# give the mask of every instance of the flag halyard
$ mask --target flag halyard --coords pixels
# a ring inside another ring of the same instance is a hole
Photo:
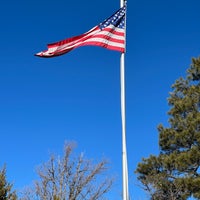
[[[50,44],[47,45],[47,50],[39,52],[40,53],[35,54],[36,56],[49,58],[52,57],[59,56],[67,53],[75,48],[82,46],[99,46],[107,49],[114,50],[124,53],[125,49],[125,22],[126,6],[124,6],[121,8],[110,17],[98,25],[91,29],[87,32],[81,35],[72,37],[61,41]]]

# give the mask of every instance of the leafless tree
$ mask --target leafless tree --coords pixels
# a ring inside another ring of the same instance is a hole
[[[40,180],[35,182],[35,199],[40,200],[92,200],[105,199],[105,195],[110,189],[113,183],[114,178],[107,177],[105,172],[108,168],[108,164],[107,160],[103,159],[102,161],[95,163],[91,160],[85,159],[83,153],[77,156],[74,155],[73,151],[75,147],[74,143],[66,143],[64,147],[64,156],[62,157],[51,155],[50,160],[40,166],[37,170]],[[30,199],[28,196],[23,199]]]

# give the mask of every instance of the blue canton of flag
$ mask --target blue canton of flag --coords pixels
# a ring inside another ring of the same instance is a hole
[[[126,6],[125,6],[120,9],[114,14],[109,18],[104,21],[105,22],[100,23],[99,27],[100,27],[101,30],[110,25],[113,25],[118,28],[124,29],[125,27],[125,20]]]

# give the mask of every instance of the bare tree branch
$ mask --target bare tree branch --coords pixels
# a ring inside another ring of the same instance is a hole
[[[108,161],[104,159],[96,164],[92,162],[92,160],[85,159],[83,153],[75,157],[73,153],[75,147],[75,143],[66,143],[64,147],[64,153],[63,157],[56,157],[52,155],[49,161],[41,165],[37,170],[40,180],[35,182],[35,196],[37,196],[37,200],[95,200],[102,199],[105,194],[110,190],[114,179],[105,177],[103,173],[107,171],[108,167]]]

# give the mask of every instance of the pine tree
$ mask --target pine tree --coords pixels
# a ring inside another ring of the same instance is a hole
[[[12,189],[13,185],[7,182],[6,177],[6,167],[3,167],[0,171],[0,200],[16,200],[17,198],[15,191],[12,191]]]
[[[192,196],[196,199],[200,199],[200,58],[193,58],[191,66],[187,71],[187,74],[185,79],[181,77],[172,85],[172,91],[168,100],[170,108],[168,113],[169,117],[169,127],[165,127],[162,125],[158,125],[160,152],[158,156],[151,155],[149,158],[144,159],[138,165],[136,172],[138,176],[138,180],[143,184],[144,188],[150,195],[152,200],[185,200]]]

